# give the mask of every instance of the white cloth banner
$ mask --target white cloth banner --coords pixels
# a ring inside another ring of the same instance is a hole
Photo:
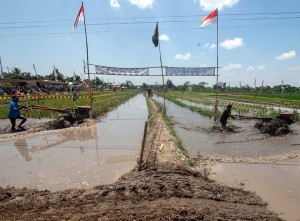
[[[213,67],[205,67],[207,68],[200,67],[194,68],[176,67],[166,67],[166,75],[170,75],[185,76],[215,76],[215,68]]]
[[[96,74],[113,75],[149,75],[149,68],[123,68],[111,67],[107,67],[103,66],[95,65],[95,70]]]

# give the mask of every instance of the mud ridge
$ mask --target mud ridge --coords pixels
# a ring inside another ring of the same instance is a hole
[[[242,190],[220,185],[204,177],[200,173],[181,167],[174,167],[166,165],[148,167],[140,172],[135,170],[125,175],[113,185],[101,186],[97,186],[89,190],[69,190],[52,193],[48,191],[42,191],[23,189],[17,189],[13,187],[4,188],[0,188],[0,220],[54,220],[58,219],[63,220],[177,220],[281,220],[279,217],[266,209],[266,203],[253,193]]]

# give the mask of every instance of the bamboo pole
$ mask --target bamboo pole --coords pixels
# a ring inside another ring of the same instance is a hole
[[[88,80],[89,78],[90,92],[91,99],[90,101],[92,112],[93,114],[93,93],[90,77],[89,64],[89,60],[88,45],[87,33],[86,28],[86,20],[85,13],[84,11],[86,10],[83,10],[84,24],[85,33],[86,43],[86,50],[87,64]],[[82,2],[82,7],[83,5],[83,0]]]
[[[148,121],[145,121],[144,131],[142,145],[140,154],[139,167],[138,171],[141,171],[141,167],[142,163],[144,150],[145,146],[146,137],[147,133]]]
[[[218,71],[219,67],[218,62],[218,19],[219,15],[218,12],[218,8],[217,10],[217,69],[216,84],[216,91],[215,106],[216,106],[215,109],[215,114],[214,121],[218,120],[217,119],[216,115],[217,117],[218,103],[218,75],[219,77]]]

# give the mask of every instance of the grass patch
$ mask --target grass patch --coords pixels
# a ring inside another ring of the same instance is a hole
[[[186,164],[190,166],[194,166],[195,165],[190,158],[187,151],[184,147],[182,142],[179,138],[173,126],[172,120],[171,119],[168,115],[164,114],[162,114],[162,118],[164,121],[170,133],[173,137],[175,140],[175,144],[182,154],[187,158],[186,163]],[[158,102],[152,99],[150,100],[153,101],[158,108],[159,110],[157,111],[162,112],[163,108],[163,105],[162,105]]]
[[[129,92],[107,93],[94,93],[94,117],[100,116],[107,112],[111,109],[139,93],[139,91],[127,91]],[[43,106],[56,108],[63,109],[68,109],[72,110],[76,106],[90,106],[90,99],[89,94],[79,94],[79,99],[75,102],[73,102],[72,98],[49,98],[40,100],[39,106]],[[45,118],[56,118],[59,113],[54,111],[46,111],[40,110],[40,114],[38,110],[30,110],[30,109],[26,112],[24,108],[21,112],[25,117],[36,118],[40,117]],[[7,116],[9,107],[9,103],[0,107],[0,118],[3,119],[8,118]],[[27,107],[34,105],[38,105],[38,100],[31,100],[20,100],[19,105],[29,106]]]

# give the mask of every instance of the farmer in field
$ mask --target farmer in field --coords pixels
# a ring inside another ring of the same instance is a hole
[[[223,112],[220,119],[221,124],[223,129],[226,129],[227,120],[229,117],[230,115],[232,118],[231,111],[232,105],[230,104],[228,104],[226,108]]]
[[[24,130],[25,129],[21,126],[26,122],[27,119],[26,118],[21,116],[20,109],[23,107],[19,107],[18,102],[19,98],[15,95],[13,95],[12,98],[12,100],[9,107],[8,116],[10,120],[12,125],[11,128],[11,132],[12,132],[16,131],[15,124],[16,126],[16,121],[17,119],[21,119],[22,120],[20,124],[18,125],[18,129]]]
[[[72,94],[72,97],[74,102],[78,100],[78,96],[75,91],[75,89]]]
[[[147,91],[148,93],[148,97],[152,97],[152,90],[149,86]]]

